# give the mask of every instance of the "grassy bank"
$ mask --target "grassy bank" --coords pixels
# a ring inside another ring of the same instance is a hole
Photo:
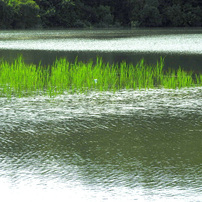
[[[0,66],[0,96],[3,97],[20,96],[18,97],[33,95],[45,95],[54,96],[65,92],[74,93],[87,92],[92,90],[103,91],[115,91],[123,89],[139,89],[162,88],[172,88],[172,89],[185,87],[200,86],[202,85],[202,75],[197,75],[190,72],[186,72],[181,69],[175,70],[164,71],[163,59],[160,59],[155,66],[146,65],[143,59],[135,66],[124,62],[117,64],[110,65],[109,63],[103,63],[102,58],[97,58],[97,62],[90,61],[86,63],[76,61],[72,64],[65,59],[56,60],[52,66],[46,67],[39,65],[37,66],[32,64],[30,65],[25,64],[22,57],[18,57],[13,63],[9,63],[6,61],[1,61]]]

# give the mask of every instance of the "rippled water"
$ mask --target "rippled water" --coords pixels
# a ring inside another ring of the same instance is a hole
[[[202,87],[175,90],[159,89],[134,91],[106,92],[90,92],[86,94],[66,94],[52,98],[46,97],[10,98],[0,98],[0,181],[1,197],[6,201],[102,201],[106,200],[111,201],[202,201],[202,159]],[[155,63],[160,56],[166,56],[164,64],[171,68],[181,66],[201,73],[202,35],[202,29],[136,29],[134,30],[70,30],[28,31],[0,31],[0,56],[10,61],[19,54],[23,54],[26,62],[31,63],[41,62],[46,65],[54,62],[56,57],[65,57],[73,62],[77,55],[83,62],[99,55],[104,57],[104,61],[114,63],[124,60],[135,63],[143,57],[149,62]]]
[[[63,51],[96,51],[109,52],[113,51],[130,52],[157,52],[166,53],[170,52],[175,53],[202,54],[202,35],[200,29],[190,32],[182,32],[182,30],[168,31],[170,30],[140,30],[120,30],[102,31],[96,30],[86,31],[84,30],[79,32],[77,31],[35,31],[11,32],[7,31],[0,33],[0,49],[19,50],[40,50]]]
[[[193,88],[172,90],[160,89],[136,91],[104,92],[93,92],[86,94],[66,94],[55,98],[43,97],[15,98],[8,99],[0,97],[0,187],[2,191],[1,195],[13,200],[30,201],[65,201],[69,200],[96,201],[108,200],[121,201],[143,200],[150,201],[202,201],[202,188],[201,183],[202,177],[201,162],[202,150],[202,87]]]

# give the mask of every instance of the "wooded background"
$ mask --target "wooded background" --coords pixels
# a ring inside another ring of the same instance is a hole
[[[42,28],[84,28],[95,27],[99,28],[120,27],[189,27],[193,26],[202,27],[202,0],[0,0],[0,29],[19,29]]]

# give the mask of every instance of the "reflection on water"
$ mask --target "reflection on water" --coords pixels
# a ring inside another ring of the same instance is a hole
[[[15,98],[10,99],[0,98],[0,187],[4,194],[14,193],[7,198],[20,198],[28,201],[24,193],[33,195],[33,201],[44,199],[52,201],[59,198],[61,202],[69,199],[86,201],[113,200],[117,201],[142,200],[153,200],[200,201],[202,196],[201,177],[201,158],[202,154],[201,145],[202,123],[202,87],[177,90],[154,90],[110,92],[66,95],[59,96],[53,99],[47,97]]]
[[[140,59],[145,58],[146,61],[151,64],[156,64],[156,62],[161,56],[166,57],[165,62],[165,67],[177,68],[180,66],[189,70],[201,71],[202,55],[202,29],[135,29],[131,30],[71,30],[25,31],[0,31],[0,57],[3,57],[7,60],[12,60],[20,54],[23,54],[26,62],[31,63],[38,63],[41,61],[43,65],[52,64],[56,58],[64,57],[73,62],[78,55],[79,60],[86,61],[90,59],[95,59],[98,55],[103,57],[104,61],[112,63],[120,62],[125,59],[127,62],[136,64]]]
[[[98,30],[58,31],[6,31],[0,32],[0,49],[19,50],[39,50],[62,51],[99,51],[110,52],[115,51],[120,52],[160,52],[162,53],[167,52],[178,53],[183,53],[202,54],[202,29],[191,30],[181,29],[183,30],[178,29],[172,30],[174,29],[135,29],[133,30]]]
[[[1,196],[8,201],[65,201],[69,200],[90,201],[101,201],[105,200],[114,201],[152,200],[163,201],[200,201],[202,197],[201,172],[202,99],[202,87],[174,90],[159,89],[137,91],[103,92],[92,92],[88,94],[65,94],[52,99],[45,97],[13,98],[9,99],[0,98],[0,182]],[[80,60],[86,61],[97,56],[103,56],[104,61],[114,63],[124,60],[135,63],[144,57],[147,62],[155,64],[157,59],[161,56],[166,56],[165,62],[168,67],[176,67],[180,65],[190,70],[201,71],[202,37],[202,29],[139,29],[137,30],[103,30],[17,31],[0,31],[0,56],[10,61],[19,54],[23,54],[26,62],[35,63],[41,62],[46,65],[54,62],[56,57],[66,57],[72,62],[78,55]]]
[[[109,52],[113,51],[132,52],[158,52],[165,53],[163,52],[181,53],[185,53],[202,54],[202,34],[197,34],[193,35],[174,35],[152,36],[128,38],[122,38],[106,40],[94,39],[78,38],[52,39],[18,40],[20,41],[14,40],[7,40],[1,41],[0,48],[3,49],[31,50],[40,50],[63,51],[100,51]]]

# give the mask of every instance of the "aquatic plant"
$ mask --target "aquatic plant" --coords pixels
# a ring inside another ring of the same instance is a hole
[[[155,66],[147,65],[143,59],[137,63],[137,65],[128,64],[124,61],[119,64],[111,64],[103,62],[102,58],[97,58],[96,62],[90,61],[85,63],[76,59],[74,63],[71,63],[64,58],[56,60],[53,65],[46,67],[40,65],[28,64],[25,63],[22,57],[18,57],[14,62],[10,63],[6,61],[2,60],[0,64],[0,96],[5,96],[9,97],[14,96],[45,95],[54,96],[65,92],[74,93],[87,92],[92,90],[103,91],[115,91],[123,89],[138,89],[161,88],[177,88],[188,87],[198,85],[202,85],[202,75],[184,71],[180,66],[178,70],[171,69],[166,71],[164,69],[164,61],[161,57]]]

